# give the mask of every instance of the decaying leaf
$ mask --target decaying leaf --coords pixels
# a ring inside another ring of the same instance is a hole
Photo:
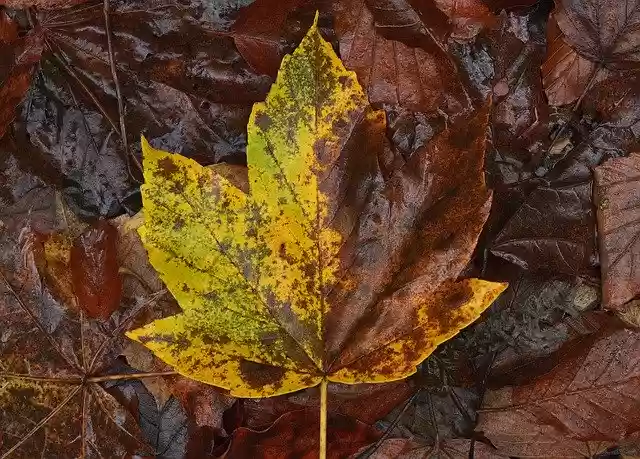
[[[27,458],[46,457],[68,459],[83,457],[121,457],[125,454],[145,450],[145,443],[133,415],[121,406],[101,387],[101,381],[113,377],[108,376],[112,349],[120,331],[118,326],[106,327],[88,319],[75,304],[62,302],[39,272],[37,266],[45,250],[35,236],[26,229],[21,233],[21,244],[13,243],[6,232],[0,242],[0,334],[0,456],[5,457]]]
[[[247,458],[262,459],[287,459],[312,458],[317,456],[318,440],[316,433],[318,428],[318,417],[315,409],[290,412],[282,415],[274,424],[263,429],[257,430],[242,428],[236,429],[229,448],[221,459],[243,459]],[[376,429],[362,422],[340,415],[331,415],[329,421],[329,425],[327,433],[327,459],[338,459],[350,457],[364,446],[374,442],[383,434]]]
[[[449,29],[448,18],[430,1],[417,3],[419,12],[406,0],[382,1],[342,0],[331,4],[336,20],[335,28],[339,41],[341,58],[348,69],[355,71],[371,102],[399,105],[416,111],[433,112],[440,110],[452,116],[462,114],[470,108],[470,99],[462,84],[455,64],[446,51],[444,46]]]
[[[561,0],[557,2],[557,9],[554,14],[559,26],[569,43],[579,53],[588,59],[616,69],[637,67],[640,60],[640,52],[638,48],[640,41],[640,32],[638,28],[640,24],[640,4],[635,0]]]
[[[565,105],[576,101],[586,89],[592,75],[596,68],[597,64],[585,58],[571,48],[560,30],[553,15],[549,20],[547,34],[547,58],[541,68],[545,92],[551,105]]]
[[[576,454],[594,454],[617,442],[621,441],[640,429],[640,413],[637,393],[640,382],[640,371],[637,363],[640,357],[640,334],[636,331],[620,329],[610,325],[596,334],[576,339],[563,347],[554,358],[557,363],[552,370],[523,385],[507,387],[487,393],[477,429],[483,431],[492,442],[507,454],[520,457],[531,457],[539,454],[554,457],[577,457]]]
[[[232,395],[247,397],[271,396],[310,387],[327,380],[352,384],[398,380],[416,372],[416,366],[440,344],[477,318],[506,286],[476,279],[454,281],[468,261],[487,214],[490,197],[483,180],[482,167],[487,117],[486,109],[463,124],[442,132],[385,181],[377,161],[384,148],[384,113],[371,109],[353,73],[346,71],[328,43],[322,39],[315,23],[295,52],[284,60],[277,80],[264,103],[255,104],[248,128],[248,194],[233,186],[227,179],[187,158],[154,149],[144,141],[145,184],[142,189],[146,220],[140,231],[151,261],[184,311],[128,333],[185,376],[228,389]]]
[[[640,40],[638,29],[640,22],[640,5],[634,0],[605,0],[596,2],[589,0],[558,0],[549,24],[548,35],[549,48],[547,60],[542,68],[545,88],[551,104],[556,105],[567,104],[581,99],[594,83],[606,79],[610,72],[639,67],[640,55],[637,50]]]
[[[595,203],[597,208],[598,231],[602,277],[603,305],[608,308],[616,309],[640,295],[640,153],[633,153],[629,157],[617,158],[606,162],[594,170],[596,189]]]
[[[91,318],[106,320],[119,307],[122,294],[122,283],[118,268],[116,245],[117,230],[108,222],[100,221],[74,240],[70,255],[70,266],[75,293],[79,304]]]
[[[0,111],[0,138],[4,135],[9,125],[13,120],[16,114],[16,108],[21,102],[30,85],[32,76],[40,60],[43,49],[43,34],[41,29],[35,29],[25,36],[18,39],[16,25],[4,12],[0,11]]]

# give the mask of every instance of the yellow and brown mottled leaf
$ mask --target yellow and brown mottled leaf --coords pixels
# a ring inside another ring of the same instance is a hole
[[[379,158],[387,154],[384,113],[372,109],[353,72],[347,71],[314,24],[293,54],[284,58],[278,77],[264,103],[255,103],[248,127],[247,170],[248,188],[240,189],[228,179],[228,171],[207,168],[181,156],[154,149],[143,139],[145,183],[142,188],[145,222],[139,230],[151,262],[184,311],[128,333],[185,376],[228,389],[234,396],[259,397],[276,395],[314,386],[323,379],[351,383],[392,381],[409,375],[440,344],[477,318],[503,289],[504,285],[474,279],[454,282],[470,257],[489,210],[491,195],[485,187],[482,170],[488,112],[486,108],[473,118],[444,131],[389,176],[383,176]]]

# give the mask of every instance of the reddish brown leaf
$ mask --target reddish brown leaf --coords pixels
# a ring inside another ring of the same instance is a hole
[[[437,445],[426,443],[417,438],[391,438],[385,440],[368,459],[424,459],[429,458],[468,459],[470,456],[471,440],[465,439],[451,439],[441,440]],[[505,458],[506,456],[498,453],[495,449],[490,446],[480,442],[475,442],[473,449],[473,455],[474,459],[494,459]]]
[[[2,0],[2,4],[10,8],[23,9],[34,7],[45,10],[49,9],[52,10],[71,7],[89,1],[87,0]]]
[[[0,64],[4,64],[0,71],[0,119],[0,138],[4,135],[8,126],[15,117],[15,108],[22,100],[31,83],[31,79],[36,66],[40,60],[43,49],[43,35],[41,30],[36,29],[24,37],[5,43],[0,42]],[[0,25],[3,41],[15,33],[14,28],[5,16]]]
[[[545,177],[541,186],[530,194],[524,203],[506,224],[494,242],[491,252],[526,269],[550,271],[554,273],[595,275],[597,263],[595,239],[595,214],[592,202],[591,168],[609,158],[621,155],[632,141],[627,131],[611,131],[601,128],[594,131],[588,139],[578,145],[565,155]]]
[[[640,60],[640,4],[635,0],[559,0],[554,15],[557,22],[568,43],[580,54],[591,61],[601,63],[609,68],[620,69],[633,67],[637,68]]]
[[[469,98],[459,78],[457,69],[444,47],[444,38],[448,32],[448,19],[430,2],[419,2],[420,10],[415,10],[407,0],[343,0],[332,4],[335,16],[335,29],[339,40],[341,58],[347,68],[355,71],[371,102],[399,105],[417,111],[434,112],[440,109],[451,115],[460,114],[470,107]]]
[[[388,415],[394,408],[410,397],[416,389],[405,380],[381,384],[366,384],[354,385],[330,384],[328,388],[328,411],[353,418],[368,424],[372,424]],[[306,389],[306,390],[287,395],[263,399],[247,399],[243,401],[244,425],[250,428],[258,428],[273,423],[279,417],[287,412],[313,407],[320,407],[317,388]]]
[[[517,10],[527,8],[535,4],[538,0],[484,0],[484,2],[491,10],[495,11],[499,11],[503,9],[512,10]]]
[[[3,331],[3,338],[0,342],[0,427],[4,441],[0,447],[0,454],[24,458],[47,457],[63,459],[74,459],[80,457],[121,457],[126,453],[144,450],[145,446],[134,416],[117,403],[101,386],[100,378],[105,376],[105,368],[110,364],[119,336],[119,326],[126,326],[126,321],[107,326],[86,320],[82,313],[72,305],[59,302],[52,294],[46,280],[40,277],[36,265],[38,256],[44,252],[36,238],[26,229],[20,235],[21,244],[14,242],[15,233],[4,233],[0,242],[0,327]],[[109,375],[114,378],[129,378],[122,375]]]
[[[0,45],[9,43],[16,39],[18,35],[18,27],[16,23],[7,15],[5,11],[0,11]]]
[[[613,159],[594,169],[595,183],[595,201],[597,209],[598,231],[602,277],[603,305],[608,308],[616,309],[640,295],[640,153],[633,153],[629,157]]]
[[[547,34],[547,58],[541,68],[545,92],[551,105],[564,105],[576,101],[585,91],[593,74],[597,69],[596,63],[583,57],[570,47],[561,31],[553,15],[549,20]],[[605,72],[600,72],[598,78],[602,78]]]
[[[464,41],[471,40],[485,28],[493,27],[496,23],[496,18],[485,4],[480,0],[433,0],[440,10],[446,14],[453,26],[451,34],[452,38]]]
[[[256,72],[268,75],[275,78],[283,56],[289,51],[284,45],[286,41],[282,29],[289,13],[309,0],[257,0],[247,7],[241,10],[231,30],[236,46],[243,56]]]
[[[227,459],[313,459],[317,457],[318,445],[319,414],[317,409],[290,412],[283,415],[272,425],[264,430],[254,430],[247,428],[240,428],[235,431],[229,448],[222,458]],[[327,459],[336,459],[348,457],[363,447],[376,441],[383,434],[373,427],[356,420],[340,415],[330,415],[328,419],[327,434]]]
[[[541,423],[534,417],[528,413],[520,412],[488,412],[481,414],[477,430],[483,433],[500,452],[506,456],[527,459],[578,459],[593,458],[616,444],[606,441],[584,441],[568,437],[550,425]]]
[[[587,442],[618,442],[640,429],[640,401],[637,396],[640,385],[640,332],[626,329],[618,329],[612,321],[612,325],[595,334],[574,340],[563,347],[555,357],[557,364],[549,372],[521,386],[507,387],[487,393],[478,428],[496,444],[506,442],[511,455],[528,457],[534,451],[540,451],[540,442],[547,440],[561,451],[568,451],[574,448],[584,452]],[[519,452],[513,449],[515,439],[521,439]]]
[[[117,231],[113,226],[103,220],[87,230],[74,241],[70,263],[74,288],[79,304],[91,318],[106,320],[119,307],[122,294],[122,284],[118,269],[116,246]]]

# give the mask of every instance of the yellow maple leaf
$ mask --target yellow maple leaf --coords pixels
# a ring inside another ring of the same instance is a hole
[[[385,174],[381,165],[385,150],[385,114],[371,108],[353,72],[348,72],[314,24],[293,54],[285,57],[277,78],[264,103],[255,103],[248,126],[248,188],[246,192],[222,174],[179,155],[156,150],[143,139],[145,183],[142,188],[145,222],[139,231],[153,265],[184,311],[127,333],[187,377],[228,389],[232,395],[243,397],[268,397],[322,384],[326,397],[326,381],[352,384],[391,381],[407,377],[438,345],[475,320],[507,286],[477,279],[455,280],[469,259],[489,210],[490,198],[482,174],[486,110],[465,125],[466,137],[447,130],[397,173]]]

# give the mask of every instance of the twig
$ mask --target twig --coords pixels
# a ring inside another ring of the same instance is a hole
[[[395,418],[391,424],[386,430],[381,438],[377,442],[362,453],[361,453],[357,459],[368,459],[381,445],[390,435],[405,414],[409,407],[421,392],[423,388],[420,388],[406,401],[402,409]]]
[[[86,379],[86,382],[95,383],[110,381],[116,381],[136,379],[156,377],[163,376],[172,376],[178,374],[176,371],[165,371],[163,372],[147,372],[124,374],[119,374],[109,375],[90,377]]]
[[[124,113],[124,106],[119,79],[118,77],[113,50],[112,35],[110,20],[110,11],[109,0],[103,0],[103,9],[106,34],[110,67],[114,83],[118,106],[120,130],[121,141],[125,152],[125,157],[129,174],[134,181],[141,183],[139,179],[134,175],[131,169],[131,158],[139,173],[142,174],[142,167],[137,158],[129,152]]]

